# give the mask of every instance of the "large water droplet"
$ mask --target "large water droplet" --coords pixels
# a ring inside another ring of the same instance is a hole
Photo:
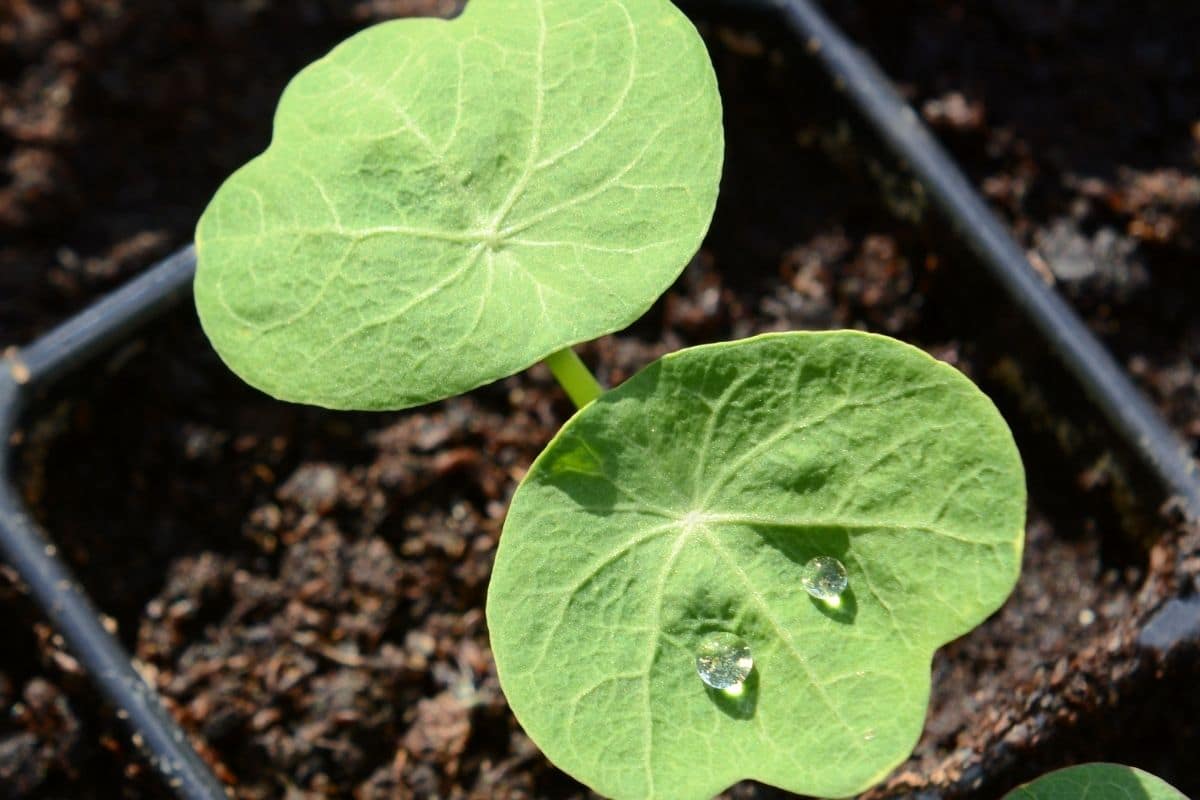
[[[802,582],[805,589],[812,597],[834,605],[840,604],[840,597],[848,585],[847,571],[841,561],[828,556],[817,556],[807,562],[802,573]]]
[[[711,635],[698,648],[696,658],[696,669],[699,676],[706,685],[715,689],[736,692],[752,671],[754,664],[749,643],[734,634],[721,632]]]

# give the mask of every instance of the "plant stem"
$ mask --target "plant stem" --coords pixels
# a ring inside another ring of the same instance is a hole
[[[545,358],[545,362],[576,408],[581,408],[600,396],[605,390],[571,347],[567,347]]]

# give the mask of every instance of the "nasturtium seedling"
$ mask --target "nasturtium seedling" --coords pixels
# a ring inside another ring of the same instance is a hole
[[[397,409],[445,398],[514,373],[566,347],[623,328],[641,316],[678,275],[702,242],[714,209],[723,154],[720,99],[706,48],[690,22],[666,0],[472,0],[456,20],[399,20],[368,28],[304,70],[289,85],[276,112],[272,145],[223,184],[198,225],[195,296],[204,330],[225,362],[246,381],[278,398],[335,408]]]
[[[514,496],[500,543],[488,598],[488,622],[499,675],[510,705],[523,727],[556,764],[603,794],[618,798],[706,798],[747,777],[802,794],[842,797],[868,788],[910,753],[923,726],[933,650],[977,625],[1007,598],[1019,573],[1025,513],[1024,471],[1010,432],[992,403],[963,374],[912,347],[878,335],[845,332],[776,334],[683,350],[661,359],[576,413],[535,462]],[[716,633],[735,636],[748,643],[754,669],[734,697],[715,691],[696,677],[697,651]],[[843,563],[848,584],[833,604],[809,595],[804,584],[808,563],[819,556]]]
[[[1186,796],[1156,776],[1132,767],[1107,763],[1092,763],[1058,770],[1017,788],[1005,796],[1004,800],[1186,800]]]
[[[933,649],[977,624],[1007,597],[1019,569],[1024,511],[1024,476],[1010,433],[989,401],[963,375],[905,344],[863,333],[781,334],[681,351],[604,394],[569,347],[631,324],[670,285],[697,249],[712,217],[723,154],[720,103],[711,64],[693,26],[667,0],[471,0],[459,19],[386,22],[354,36],[294,78],[277,108],[272,145],[223,184],[197,227],[196,301],[204,329],[226,363],[246,381],[280,398],[334,408],[395,409],[446,398],[545,360],[581,411],[566,424],[517,489],[499,548],[487,612],[500,679],[511,706],[535,742],[563,769],[613,798],[704,798],[745,777],[810,794],[841,796],[866,788],[910,752],[922,725]]]

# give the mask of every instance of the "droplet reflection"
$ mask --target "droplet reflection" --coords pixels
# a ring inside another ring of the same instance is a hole
[[[753,669],[754,663],[749,643],[734,634],[722,632],[714,634],[706,639],[697,650],[696,659],[696,671],[700,678],[707,686],[736,696],[742,692],[744,682]]]
[[[847,572],[843,564],[837,559],[827,556],[817,556],[807,562],[802,572],[802,583],[805,589],[812,597],[834,606],[840,605],[842,594],[848,586]]]

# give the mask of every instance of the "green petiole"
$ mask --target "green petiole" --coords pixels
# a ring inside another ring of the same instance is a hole
[[[547,357],[544,361],[576,407],[582,408],[602,394],[605,390],[571,347],[567,347]]]

